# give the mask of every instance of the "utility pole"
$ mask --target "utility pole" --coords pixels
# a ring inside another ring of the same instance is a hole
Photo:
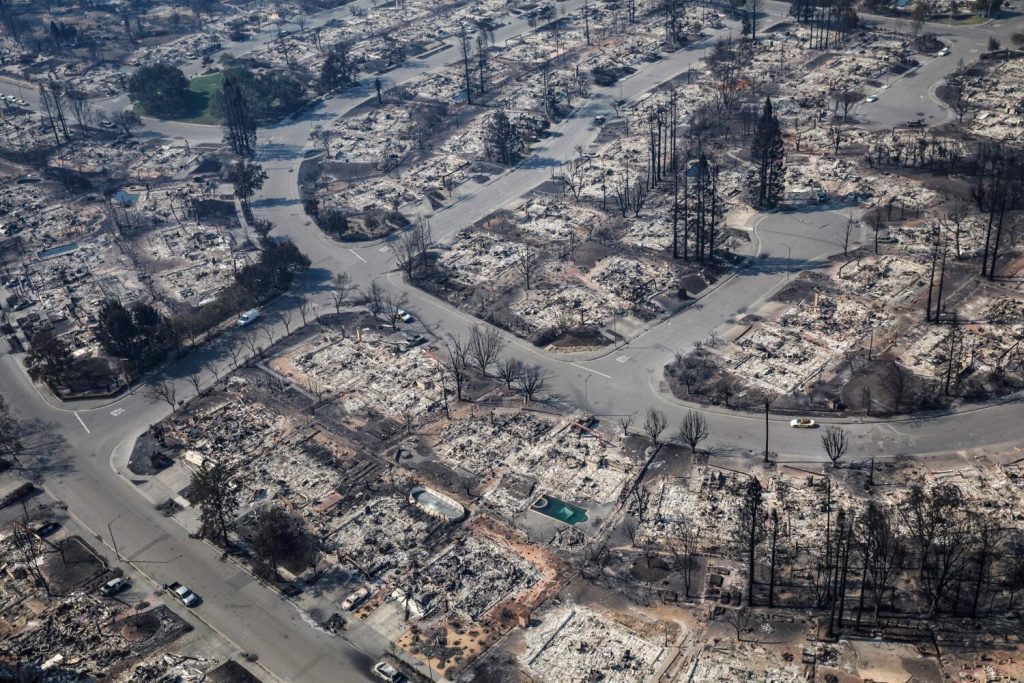
[[[769,412],[770,402],[768,397],[766,396],[764,400],[765,410],[765,447],[764,462],[769,463]]]
[[[118,561],[124,561],[120,555],[115,536],[112,529],[112,525],[113,521],[116,521],[117,517],[116,517],[107,524],[111,540],[114,547],[116,558],[117,556]]]
[[[583,8],[583,14],[585,22],[585,37],[586,43],[589,47],[591,45],[591,41],[589,27],[589,6],[585,1]]]

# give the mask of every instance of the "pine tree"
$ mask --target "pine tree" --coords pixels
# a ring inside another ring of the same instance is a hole
[[[355,77],[356,69],[349,53],[348,45],[343,42],[339,42],[330,49],[322,67],[318,86],[321,92],[332,92],[339,91],[355,83]]]
[[[237,489],[231,479],[231,471],[222,463],[217,462],[203,467],[193,473],[192,484],[195,499],[199,505],[202,534],[223,546],[227,544],[228,531],[233,523],[238,504]]]
[[[491,117],[486,125],[484,142],[487,158],[491,161],[507,165],[514,165],[526,154],[526,141],[519,126],[512,123],[503,111],[498,110]]]
[[[765,521],[766,515],[763,502],[763,490],[759,481],[752,476],[748,482],[738,512],[737,525],[735,529],[735,537],[737,548],[745,557],[748,571],[747,584],[747,606],[753,605],[753,587],[755,582],[756,550],[765,538]]]
[[[757,208],[768,209],[778,207],[784,192],[784,158],[785,152],[780,123],[773,110],[770,98],[766,98],[763,110],[755,131],[752,147],[752,159],[758,169],[754,183],[755,203]]]

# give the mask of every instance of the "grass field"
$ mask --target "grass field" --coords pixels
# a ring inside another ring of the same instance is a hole
[[[929,20],[930,22],[956,26],[964,26],[977,25],[988,21],[988,19],[984,17],[975,15],[967,18],[955,18],[951,20],[948,17],[944,18],[934,18]]]
[[[189,83],[190,98],[185,113],[175,119],[192,123],[209,124],[219,124],[221,120],[210,111],[211,99],[214,93],[221,89],[223,81],[223,74],[218,72],[193,78]]]

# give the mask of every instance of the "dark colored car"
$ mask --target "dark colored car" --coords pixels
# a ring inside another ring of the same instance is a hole
[[[61,528],[61,523],[54,521],[50,521],[36,528],[35,532],[38,536],[43,537],[51,535]]]

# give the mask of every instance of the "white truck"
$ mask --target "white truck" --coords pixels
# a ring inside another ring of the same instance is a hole
[[[241,314],[237,321],[237,326],[242,327],[247,326],[261,316],[258,308],[253,308]]]
[[[199,597],[187,587],[178,582],[174,582],[166,587],[179,600],[187,607],[191,608],[197,606],[200,601]]]
[[[372,668],[372,672],[378,679],[392,683],[401,683],[405,681],[405,676],[398,671],[393,665],[383,661],[378,661]]]
[[[123,577],[118,577],[107,582],[99,589],[102,595],[110,597],[128,589],[131,585],[129,580]]]
[[[341,604],[341,609],[349,611],[353,610],[360,605],[370,596],[371,592],[369,588],[365,586],[362,586],[344,599]]]

